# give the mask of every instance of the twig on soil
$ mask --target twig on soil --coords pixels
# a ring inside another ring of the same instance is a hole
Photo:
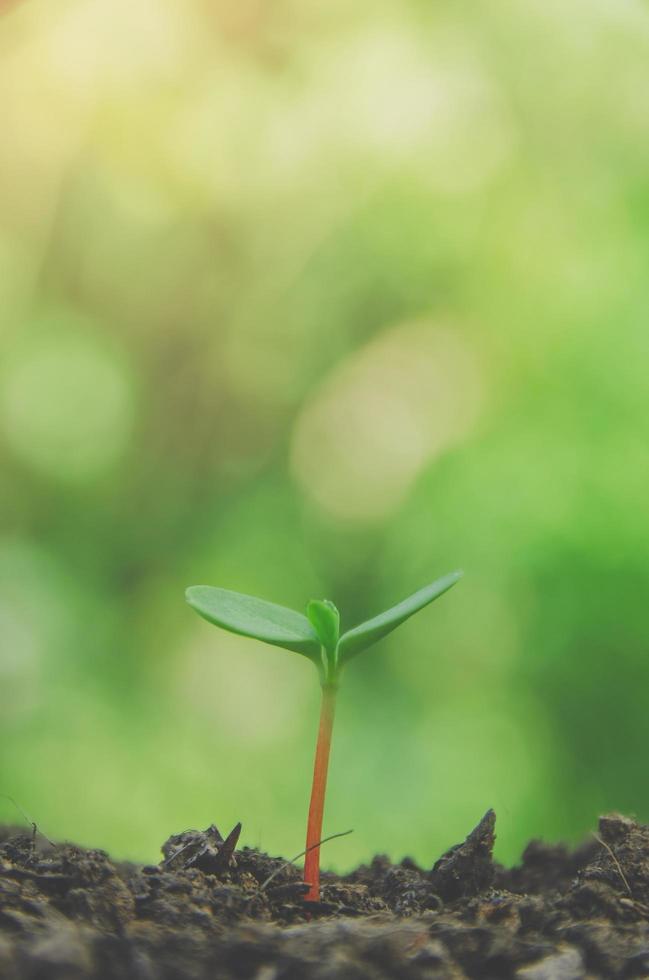
[[[273,879],[281,872],[310,851],[331,840],[349,835],[353,832],[353,828],[347,831],[335,833],[324,838],[313,844],[300,852],[291,859],[285,862],[273,871],[271,875],[262,883],[259,890],[263,892]]]
[[[35,821],[31,820],[22,807],[16,802],[14,798],[7,794],[1,793],[0,797],[8,800],[21,815],[26,822],[31,825],[32,833],[32,839],[31,846],[33,852],[35,849],[35,845],[36,835],[39,834],[51,847],[55,848],[56,846],[43,832],[39,830]]]
[[[595,839],[604,847],[605,847],[612,859],[625,886],[630,897],[633,899],[633,894],[629,884],[618,859],[611,847],[599,835],[594,834]]]

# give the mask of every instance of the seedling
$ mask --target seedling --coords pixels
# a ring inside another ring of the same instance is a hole
[[[336,698],[341,673],[349,661],[384,637],[415,613],[422,609],[453,586],[461,576],[462,572],[453,572],[423,588],[392,608],[340,635],[340,617],[335,605],[328,600],[311,600],[306,607],[307,616],[287,608],[250,596],[223,589],[206,586],[193,586],[186,590],[187,602],[206,620],[233,633],[257,639],[305,656],[314,664],[318,672],[322,689],[320,722],[315,755],[313,782],[308,815],[304,880],[310,887],[304,899],[311,901],[319,901],[319,857],[327,776]]]

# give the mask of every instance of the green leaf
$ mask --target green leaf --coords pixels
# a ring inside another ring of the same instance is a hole
[[[456,571],[445,576],[418,591],[397,605],[347,632],[340,639],[338,648],[339,654],[339,661],[342,666],[355,656],[384,637],[406,620],[452,587],[461,578],[462,572]]]
[[[334,655],[338,644],[340,617],[338,610],[330,600],[318,600],[312,599],[307,606],[307,615],[315,630],[322,645],[328,653]]]
[[[204,619],[233,633],[249,637],[302,654],[312,660],[320,670],[321,658],[321,647],[319,638],[308,619],[299,612],[254,597],[223,589],[207,586],[192,586],[186,590],[186,600]]]

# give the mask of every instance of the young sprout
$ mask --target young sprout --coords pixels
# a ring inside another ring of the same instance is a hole
[[[335,605],[328,600],[311,600],[306,607],[307,616],[287,608],[250,596],[215,587],[193,586],[186,590],[186,601],[206,620],[233,633],[256,639],[301,654],[311,660],[318,670],[322,691],[320,722],[315,755],[312,789],[308,814],[304,879],[309,886],[305,900],[319,901],[319,843],[321,839],[325,795],[336,697],[341,673],[350,660],[384,637],[415,613],[422,609],[453,586],[462,575],[457,570],[428,585],[388,610],[340,635],[340,617]]]

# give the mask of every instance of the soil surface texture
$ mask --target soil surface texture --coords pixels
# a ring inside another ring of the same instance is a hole
[[[327,980],[469,978],[532,980],[579,980],[583,978],[649,978],[649,828],[617,814],[600,818],[598,833],[575,851],[534,841],[527,846],[519,866],[507,870],[492,861],[496,816],[490,810],[464,842],[445,853],[430,869],[406,860],[395,866],[381,855],[343,878],[324,873],[320,904],[306,904],[299,869],[258,851],[237,846],[239,826],[223,838],[215,827],[178,835],[165,842],[161,864],[146,867],[112,861],[103,851],[52,843],[14,828],[0,828],[0,979],[5,980],[232,980]]]

